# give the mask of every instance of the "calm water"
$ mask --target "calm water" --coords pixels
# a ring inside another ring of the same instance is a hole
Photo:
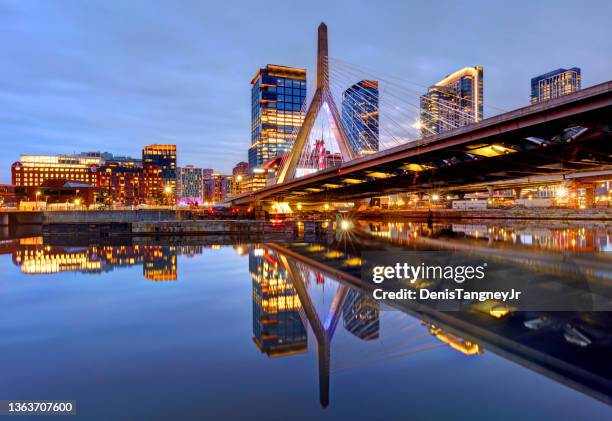
[[[289,419],[416,419],[480,417],[490,419],[611,419],[612,407],[589,395],[593,388],[578,384],[569,385],[540,372],[537,360],[518,363],[509,352],[501,356],[484,345],[433,329],[431,324],[395,310],[380,307],[361,291],[343,286],[330,276],[263,243],[215,244],[209,239],[188,239],[189,243],[137,242],[114,246],[35,237],[0,242],[0,347],[0,399],[76,399],[79,419]],[[612,235],[612,227],[602,225],[489,224],[477,222],[460,226],[361,222],[361,229],[382,240],[407,241],[421,237],[510,250],[538,249],[558,253],[587,253],[599,259],[608,259]],[[574,344],[566,356],[573,362],[609,351],[612,332],[598,325],[603,338],[584,349]],[[610,361],[605,361],[599,374],[611,372]],[[293,269],[301,274],[295,283],[287,271]],[[560,334],[550,338],[551,344],[563,340]],[[326,353],[320,327],[330,346]],[[325,380],[329,378],[329,396],[325,391]]]

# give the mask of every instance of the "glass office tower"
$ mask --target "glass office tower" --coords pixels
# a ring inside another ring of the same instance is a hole
[[[370,154],[379,150],[379,86],[377,81],[369,80],[362,80],[344,91],[342,95],[342,105],[341,118],[348,135],[349,141],[354,152],[358,155]]]
[[[483,116],[483,70],[481,66],[463,68],[449,75],[428,89],[428,92],[420,97],[420,124],[421,136],[428,136],[434,134],[438,134],[451,129],[464,126],[482,120]]]
[[[289,151],[293,144],[292,132],[301,127],[305,114],[302,110],[306,97],[306,70],[295,68],[268,64],[265,68],[260,69],[251,82],[252,106],[251,145],[249,151],[249,168],[251,172],[259,168],[267,161]]]
[[[158,169],[161,173],[163,186],[160,186],[160,191],[153,194],[159,202],[168,205],[174,205],[176,198],[176,145],[168,144],[154,144],[143,147],[142,156],[142,161],[144,169],[151,171]]]
[[[575,67],[568,69],[561,68],[536,77],[531,79],[531,95],[530,100],[532,104],[539,103],[548,100],[580,90],[581,86],[581,72],[580,68]]]

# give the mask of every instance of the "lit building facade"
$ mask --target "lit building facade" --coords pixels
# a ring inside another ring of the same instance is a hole
[[[252,116],[251,135],[251,146],[249,150],[248,163],[251,171],[262,166],[267,161],[290,150],[293,142],[292,133],[301,127],[305,114],[303,108],[306,97],[306,70],[302,69],[268,64],[265,68],[260,69],[251,82],[252,86],[251,93]]]
[[[428,89],[427,93],[420,97],[420,130],[423,137],[444,132],[451,129],[464,126],[482,120],[483,116],[483,66],[474,66],[461,69],[449,75]]]
[[[168,144],[154,144],[143,147],[142,158],[143,167],[158,167],[161,171],[161,176],[164,184],[161,193],[157,197],[161,198],[162,202],[167,205],[174,205],[176,198],[176,162],[177,158],[176,149],[176,145]]]
[[[344,91],[342,95],[342,107],[341,118],[349,139],[349,141],[354,152],[359,155],[363,155],[373,153],[379,151],[379,86],[377,81],[369,80],[362,80]]]
[[[581,89],[581,72],[580,68],[575,67],[568,69],[561,68],[536,77],[531,79],[531,95],[530,100],[532,104],[539,103],[545,101],[577,91]]]
[[[205,180],[204,185],[204,198],[205,202],[214,203],[218,203],[224,200],[228,192],[229,183],[228,182],[228,177],[217,173],[213,173],[209,178]]]
[[[48,181],[57,180],[85,183],[93,186],[97,185],[98,177],[98,169],[101,161],[100,158],[84,157],[73,155],[21,155],[19,161],[14,163],[11,168],[12,184],[18,187],[37,187]]]
[[[128,165],[117,162],[109,162],[100,168],[99,177],[98,189],[101,202],[108,206],[136,206],[145,202],[144,171],[142,167],[134,165]],[[159,183],[162,183],[160,178]]]
[[[185,167],[181,167],[177,169],[177,200],[182,203],[198,205],[202,203],[204,195],[203,192],[203,169],[189,165]]]

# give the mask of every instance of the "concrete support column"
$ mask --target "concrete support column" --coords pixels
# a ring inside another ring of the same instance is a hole
[[[491,198],[493,198],[495,190],[494,190],[493,186],[487,186],[488,197]]]
[[[7,226],[9,223],[9,217],[8,213],[0,213],[0,226]]]
[[[522,188],[521,187],[517,187],[513,189],[514,193],[516,199],[520,199],[521,197],[522,192]]]

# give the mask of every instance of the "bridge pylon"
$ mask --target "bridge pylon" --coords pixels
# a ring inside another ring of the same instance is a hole
[[[306,113],[303,123],[299,131],[292,148],[276,180],[278,184],[291,180],[295,177],[297,166],[316,119],[324,103],[328,106],[330,113],[328,117],[335,138],[338,143],[343,161],[350,161],[355,157],[330,89],[329,80],[328,39],[326,23],[322,22],[318,28],[317,68],[316,91]]]

